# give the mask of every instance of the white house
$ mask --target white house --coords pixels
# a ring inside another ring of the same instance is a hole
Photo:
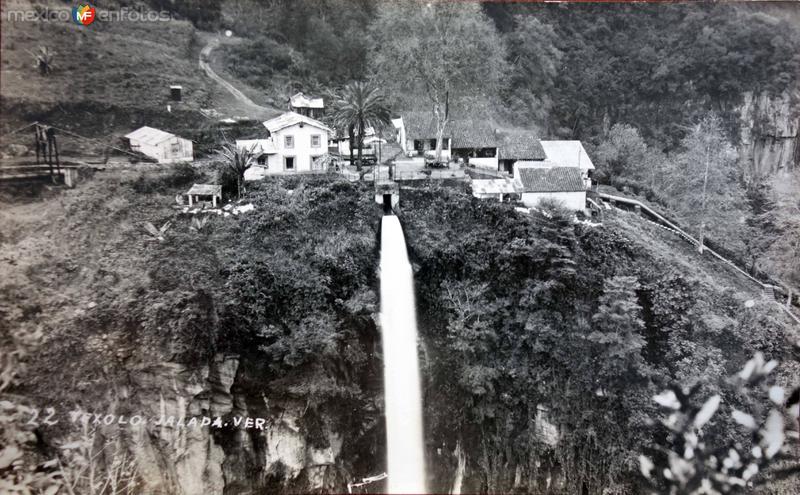
[[[542,140],[541,145],[548,161],[556,163],[560,166],[565,167],[575,167],[580,168],[584,183],[587,188],[591,186],[591,181],[595,168],[589,156],[579,140],[554,140],[546,141]]]
[[[126,135],[125,138],[129,141],[131,149],[156,160],[160,163],[166,163],[189,162],[193,161],[193,146],[191,141],[161,130],[145,126]]]
[[[581,211],[585,209],[586,201],[586,189],[582,176],[581,170],[577,167],[547,166],[543,164],[528,165],[517,162],[514,167],[514,178],[517,188],[521,194],[521,201],[528,207],[535,207],[543,200],[556,200],[564,204],[566,208],[576,211]]]
[[[323,98],[309,97],[300,92],[290,97],[289,102],[289,110],[299,114],[314,118],[320,118],[324,113],[324,102]]]
[[[269,133],[266,139],[246,140],[237,140],[236,145],[241,148],[254,148],[256,163],[245,172],[245,180],[258,180],[267,175],[275,175],[321,171],[323,166],[319,158],[328,153],[328,140],[331,129],[320,121],[294,112],[287,112],[280,116],[263,123]]]

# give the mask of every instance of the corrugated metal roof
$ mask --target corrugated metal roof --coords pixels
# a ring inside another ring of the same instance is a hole
[[[585,191],[585,188],[580,169],[576,167],[554,167],[550,168],[532,167],[517,167],[517,179],[521,187],[523,192],[529,193],[534,192],[574,192]]]
[[[499,143],[499,158],[504,159],[527,160],[541,160],[545,159],[546,155],[538,137],[534,132],[526,129],[503,129],[498,131]]]
[[[290,98],[290,105],[295,108],[311,108],[320,109],[324,108],[324,103],[323,98],[308,97],[301,92],[294,95]]]
[[[130,140],[141,142],[150,145],[156,145],[175,136],[175,135],[161,130],[146,126],[140,128],[124,136]]]
[[[568,167],[579,167],[584,170],[595,168],[591,160],[579,140],[553,140],[551,141],[541,141],[541,145],[548,160],[558,163],[563,166]]]
[[[294,112],[286,112],[278,117],[264,122],[263,125],[271,132],[276,132],[281,129],[300,123],[304,123],[331,132],[330,128],[318,120],[304,116]]]

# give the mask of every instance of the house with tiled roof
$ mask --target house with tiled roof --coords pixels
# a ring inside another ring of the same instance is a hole
[[[520,161],[532,162],[545,160],[546,155],[538,137],[533,131],[526,129],[498,129],[499,153],[499,170],[513,175],[514,164]]]
[[[541,144],[547,160],[566,167],[575,167],[580,169],[584,182],[587,187],[591,186],[591,181],[595,168],[588,154],[579,140],[542,140]]]
[[[586,201],[586,190],[580,169],[576,167],[563,167],[551,162],[545,162],[533,164],[522,164],[518,162],[515,166],[514,173],[515,184],[521,196],[521,201],[528,207],[535,207],[545,200],[555,200],[561,203],[570,210],[581,211],[585,209]]]
[[[397,140],[405,154],[410,157],[417,156],[423,156],[425,152],[435,150],[437,137],[435,117],[432,112],[411,111],[402,113],[400,117],[392,120],[397,133]],[[451,154],[449,136],[444,136],[442,142],[441,158],[449,161]]]
[[[481,121],[475,120],[459,120],[451,122],[448,133],[451,137],[451,153],[454,158],[462,158],[465,163],[478,168],[489,169],[494,171],[498,169],[498,141],[494,126],[491,122],[485,120]]]
[[[442,142],[441,158],[444,160],[461,159],[473,166],[497,170],[497,160],[498,152],[494,126],[491,122],[484,120],[460,119],[451,119],[446,125]],[[436,149],[436,124],[434,115],[430,112],[405,112],[399,118],[393,119],[393,124],[397,132],[397,140],[407,156],[424,156],[426,152],[431,153]]]

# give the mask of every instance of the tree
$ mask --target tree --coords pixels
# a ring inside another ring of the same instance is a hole
[[[237,179],[237,197],[241,198],[245,191],[244,186],[244,175],[246,170],[253,164],[254,158],[254,146],[247,148],[240,147],[230,143],[226,143],[218,153],[223,159],[223,163],[225,167],[236,175]]]
[[[370,127],[378,129],[391,123],[391,114],[385,97],[377,86],[366,82],[353,82],[346,85],[333,103],[333,122],[336,127],[342,129],[347,129],[350,140],[351,163],[353,150],[353,134],[356,133],[358,150],[357,167],[361,171],[362,164],[363,142],[366,129]]]
[[[617,123],[613,125],[608,134],[598,147],[595,154],[603,173],[610,177],[619,177],[623,175],[631,175],[641,166],[647,151],[647,147],[638,130],[630,125]]]
[[[704,240],[708,230],[737,246],[741,244],[741,231],[748,212],[748,207],[743,189],[738,181],[737,154],[725,137],[720,118],[713,114],[709,114],[692,127],[682,142],[683,150],[674,157],[675,166],[670,169],[664,188],[670,200],[670,206],[697,231],[699,239],[698,249],[702,252],[704,248]],[[709,223],[714,225],[709,230]]]
[[[502,75],[506,73],[505,48],[491,21],[482,13],[480,4],[434,0],[426,3],[402,0],[381,5],[377,18],[373,25],[374,48],[373,67],[386,85],[428,98],[435,121],[436,143],[436,160],[440,161],[444,132],[450,118],[449,109],[452,101],[460,97],[497,93]]]
[[[644,373],[644,360],[641,353],[646,341],[643,336],[644,324],[640,316],[642,308],[639,304],[636,292],[640,287],[636,277],[616,276],[605,281],[603,294],[600,298],[600,306],[592,318],[593,330],[587,338],[593,344],[596,378],[600,383],[598,384],[604,392],[609,389],[615,393],[621,392],[623,388],[629,386]]]
[[[514,109],[515,115],[508,115],[512,119],[516,118],[520,124],[530,126],[532,120],[544,123],[543,128],[548,129],[549,114],[553,101],[552,96],[558,74],[563,52],[556,47],[557,36],[552,26],[532,16],[516,15],[514,19],[514,29],[505,37],[509,52],[510,74],[510,85],[506,99],[507,107]]]

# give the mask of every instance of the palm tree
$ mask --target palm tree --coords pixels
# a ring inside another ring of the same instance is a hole
[[[237,180],[237,197],[241,198],[244,192],[244,175],[246,170],[253,164],[254,158],[254,151],[255,145],[248,148],[239,147],[231,143],[226,143],[218,153],[221,157],[226,168],[236,174]]]
[[[333,106],[334,110],[332,120],[335,127],[339,129],[347,129],[350,138],[351,162],[354,137],[357,137],[358,154],[357,167],[361,171],[362,161],[362,152],[364,136],[367,128],[372,127],[376,129],[391,124],[391,115],[386,98],[377,86],[366,82],[353,82],[346,85],[335,99]]]

